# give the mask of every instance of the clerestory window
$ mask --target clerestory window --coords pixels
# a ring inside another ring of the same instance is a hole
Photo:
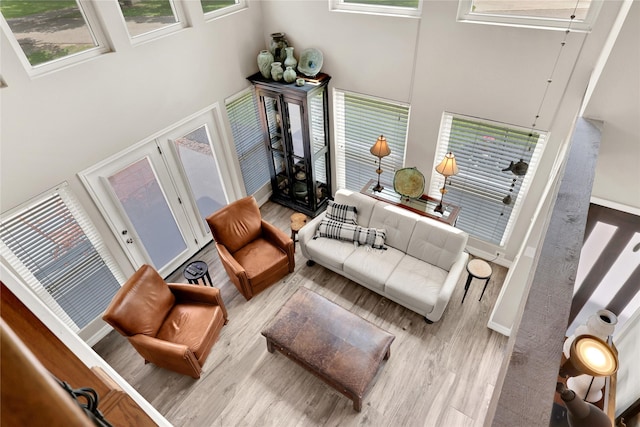
[[[582,31],[590,31],[602,4],[603,0],[533,0],[529,1],[515,0],[459,0],[458,20],[466,22],[474,22],[490,24],[562,29],[568,29]]]
[[[87,58],[99,55],[109,50],[108,46],[90,2],[82,2],[75,0],[30,1],[18,0],[1,0],[0,5],[3,20],[0,24],[27,69],[33,74],[38,74],[56,69]]]
[[[420,16],[423,0],[329,0],[331,10],[361,13],[365,13],[385,15],[408,16]]]

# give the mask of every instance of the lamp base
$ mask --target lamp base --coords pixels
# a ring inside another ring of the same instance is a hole
[[[434,209],[434,213],[435,212],[439,213],[444,214],[444,208],[442,204],[443,203],[439,203]]]
[[[373,187],[372,191],[375,192],[380,192],[385,188],[379,182],[377,185]]]

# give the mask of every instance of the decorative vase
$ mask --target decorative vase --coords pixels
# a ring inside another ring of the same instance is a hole
[[[285,59],[287,55],[286,54],[285,48],[288,47],[288,42],[285,37],[285,33],[277,32],[270,35],[272,38],[269,48],[270,53],[274,56],[274,61],[282,63]]]
[[[284,71],[283,70],[281,64],[281,62],[276,61],[271,64],[271,76],[274,81],[278,81],[282,80]]]
[[[291,67],[295,70],[296,67],[298,62],[293,55],[294,47],[286,47],[285,50],[286,54],[286,58],[283,63],[285,67]]]
[[[293,66],[287,66],[286,69],[283,74],[284,81],[288,83],[292,83],[296,80],[297,76],[297,75],[296,71],[291,67]]]
[[[266,78],[271,78],[271,65],[274,61],[274,57],[270,52],[266,50],[261,50],[257,57],[257,62],[261,75]]]

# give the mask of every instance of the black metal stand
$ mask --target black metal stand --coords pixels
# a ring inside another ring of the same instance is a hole
[[[379,158],[379,163],[378,168],[376,171],[376,172],[378,175],[377,185],[372,189],[375,192],[381,192],[384,188],[380,183],[380,176],[382,172],[381,165],[381,158]]]

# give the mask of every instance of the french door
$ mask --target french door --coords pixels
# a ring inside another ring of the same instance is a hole
[[[156,138],[142,142],[82,173],[81,177],[130,261],[135,268],[145,263],[153,265],[163,276],[167,276],[211,240],[211,234],[204,218],[228,203],[229,196],[222,177],[229,173],[224,162],[220,162],[214,153],[222,151],[221,142],[212,115],[205,114],[182,124]]]

